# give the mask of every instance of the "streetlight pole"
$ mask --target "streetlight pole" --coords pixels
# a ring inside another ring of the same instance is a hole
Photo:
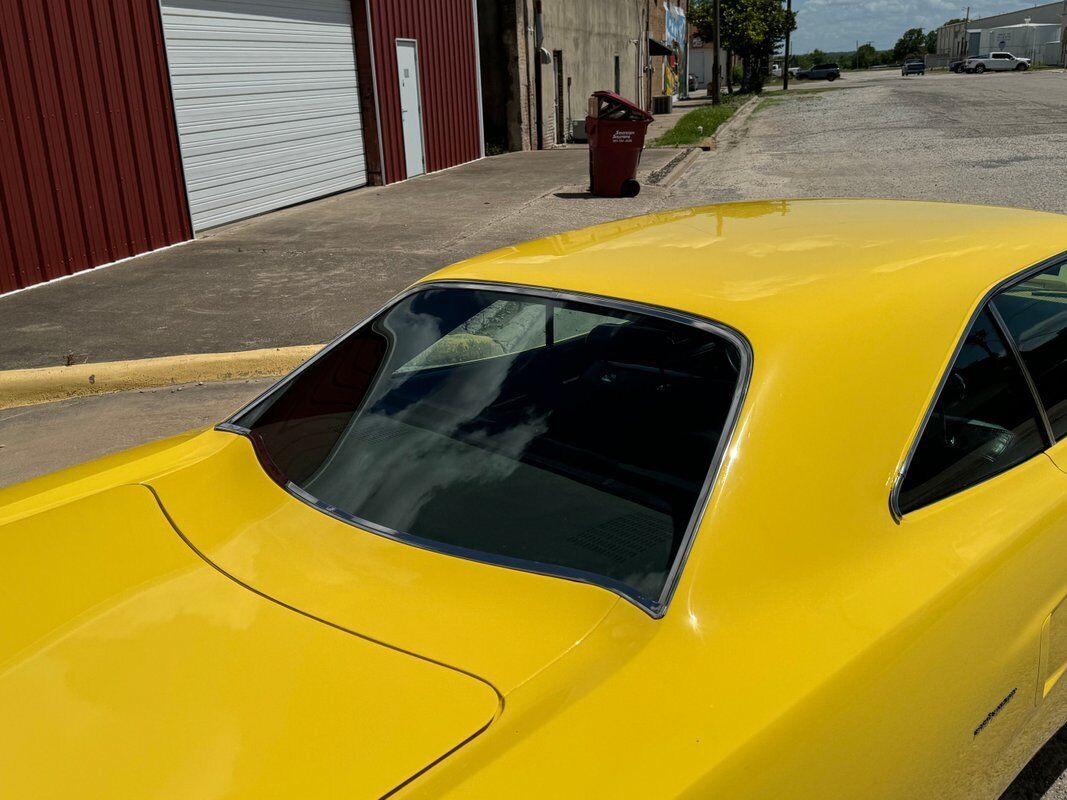
[[[791,25],[787,29],[784,50],[783,79],[783,91],[788,90],[789,72],[790,44]],[[787,13],[791,20],[791,0],[786,0]]]

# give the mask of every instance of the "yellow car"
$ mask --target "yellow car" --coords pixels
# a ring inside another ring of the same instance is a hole
[[[225,423],[0,491],[0,795],[12,798],[792,798],[996,798],[1067,714],[1067,276],[1067,216],[1001,209],[882,201],[784,201],[718,205],[616,222],[491,253],[441,271],[405,292]]]

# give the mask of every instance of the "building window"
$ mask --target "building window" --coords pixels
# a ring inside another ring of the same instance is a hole
[[[617,94],[621,93],[621,67],[619,55],[614,55],[614,92]]]

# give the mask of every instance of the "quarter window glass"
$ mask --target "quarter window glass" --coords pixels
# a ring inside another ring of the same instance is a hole
[[[1042,452],[1044,442],[1032,395],[1014,357],[1009,352],[988,311],[983,311],[975,323],[951,369],[903,479],[899,499],[900,511],[906,513],[983,481]]]
[[[1067,263],[1052,268],[1011,287],[995,299],[994,303],[1021,352],[1022,358],[1036,385],[1051,422],[1054,434],[1057,440],[1067,437]]]

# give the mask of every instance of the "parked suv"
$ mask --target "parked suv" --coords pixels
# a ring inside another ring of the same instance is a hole
[[[964,63],[963,68],[964,72],[981,74],[987,71],[1024,71],[1030,67],[1030,59],[1017,57],[1007,52],[993,52],[989,54],[984,54],[969,58]]]
[[[925,75],[925,63],[921,60],[908,60],[901,67],[901,76],[916,75]]]
[[[796,74],[796,79],[811,79],[816,80],[823,79],[832,81],[840,77],[840,67],[835,63],[826,63],[822,64],[817,64],[810,68],[803,70],[799,70]]]

